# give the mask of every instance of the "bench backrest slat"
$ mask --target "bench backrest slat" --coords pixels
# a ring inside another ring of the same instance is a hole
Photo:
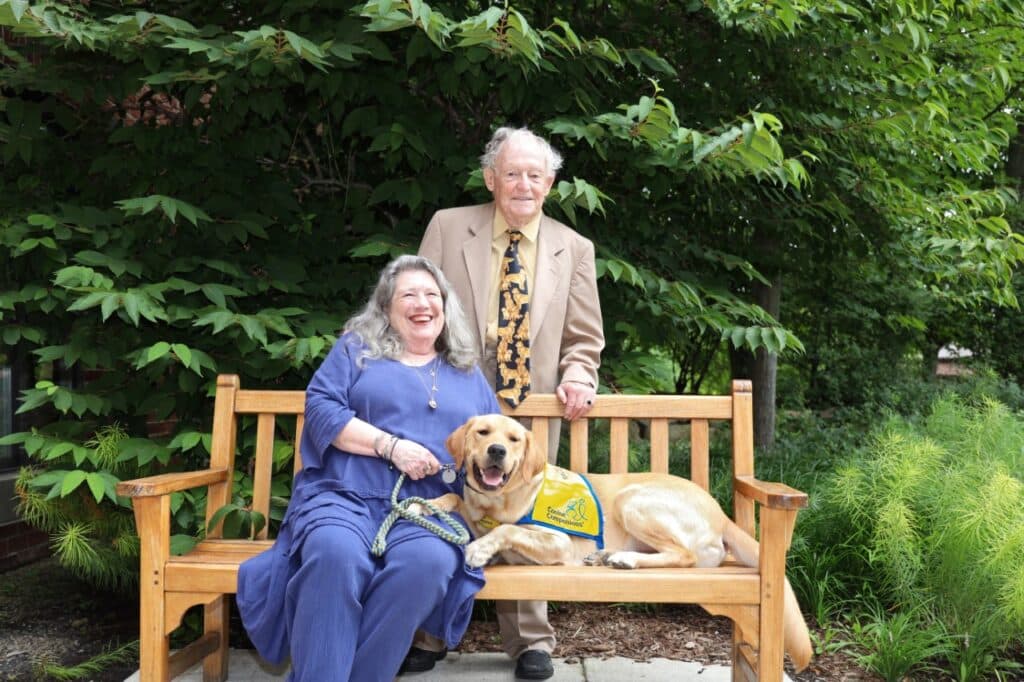
[[[275,414],[267,412],[258,414],[256,452],[253,474],[253,493],[252,506],[253,510],[262,514],[265,520],[269,521],[269,506],[270,490],[273,460],[275,421]],[[255,539],[267,539],[267,523],[257,535]]]
[[[570,424],[570,469],[580,473],[587,473],[589,464],[589,422],[585,419],[581,419]]]
[[[667,473],[669,469],[669,420],[665,418],[655,418],[650,421],[650,471],[658,473]]]
[[[208,486],[206,516],[206,525],[208,526],[213,514],[230,501],[233,482],[231,472],[233,472],[237,425],[235,402],[239,389],[240,381],[237,375],[218,375],[214,408],[213,427],[211,443],[211,468],[225,468],[229,473],[226,481]],[[223,523],[218,523],[216,527],[208,530],[207,537],[221,537]]]
[[[629,469],[629,444],[628,440],[629,430],[629,423],[628,419],[620,417],[610,419],[610,460],[609,467],[611,473],[627,473]]]
[[[754,472],[753,427],[753,404],[751,384],[749,381],[733,381],[733,471],[734,477],[753,476]],[[755,520],[755,509],[754,500],[736,493],[734,497],[734,522],[750,534],[754,536]]]
[[[530,427],[533,437],[534,447],[547,448],[549,433],[549,424],[547,419],[533,419]]]
[[[637,395],[599,394],[588,414],[589,418],[609,418],[620,417],[632,419],[647,419],[661,417],[672,419],[704,419],[727,420],[733,417],[733,398],[729,395]],[[564,413],[564,405],[552,394],[530,394],[515,410],[502,405],[504,413],[518,416],[543,416],[558,418]]]
[[[304,410],[305,391],[285,390],[240,390],[237,395],[235,402],[235,411],[240,414],[256,414],[266,412],[280,414],[301,414]]]
[[[709,440],[709,421],[705,419],[695,419],[690,421],[691,455],[691,480],[706,490],[710,489]]]
[[[295,434],[294,450],[293,475],[297,475],[302,466],[301,446],[300,448],[304,425],[304,414],[300,413],[297,416]]]

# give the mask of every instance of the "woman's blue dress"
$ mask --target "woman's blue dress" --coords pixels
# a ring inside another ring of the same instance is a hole
[[[339,451],[330,443],[354,416],[388,433],[423,444],[442,464],[453,462],[444,445],[448,435],[473,415],[501,412],[492,390],[477,367],[465,372],[442,361],[438,364],[436,409],[429,407],[432,362],[418,369],[392,360],[364,360],[361,368],[357,362],[362,346],[357,336],[343,334],[314,376],[306,391],[305,424],[301,442],[303,469],[295,478],[291,500],[273,547],[241,565],[236,600],[249,637],[263,658],[276,663],[292,657],[291,680],[392,681],[419,627],[454,647],[463,635],[471,618],[473,597],[483,585],[482,571],[465,567],[463,549],[412,523],[400,519],[388,533],[386,554],[375,559],[369,549],[390,508],[390,497],[400,472],[382,459]],[[461,495],[462,479],[446,485],[439,474],[418,481],[406,480],[398,497],[420,496],[429,499],[452,491]]]

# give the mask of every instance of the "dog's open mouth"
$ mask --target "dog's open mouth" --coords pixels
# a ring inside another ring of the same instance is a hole
[[[492,466],[482,469],[478,466],[474,464],[473,468],[474,476],[478,484],[485,490],[496,490],[504,486],[508,480],[508,474],[501,468],[497,466]]]

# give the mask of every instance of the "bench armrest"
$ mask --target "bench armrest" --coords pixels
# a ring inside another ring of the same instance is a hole
[[[227,468],[216,468],[197,471],[168,473],[119,482],[116,487],[117,494],[125,497],[134,498],[160,496],[197,487],[226,481],[228,473]]]
[[[734,489],[748,498],[752,499],[769,508],[792,510],[806,508],[808,504],[808,498],[807,494],[781,483],[762,481],[752,476],[739,476],[734,479]]]

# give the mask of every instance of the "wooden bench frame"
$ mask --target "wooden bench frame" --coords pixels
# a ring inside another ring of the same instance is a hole
[[[732,679],[779,681],[783,675],[783,593],[785,562],[798,510],[807,505],[807,495],[780,483],[761,482],[754,477],[752,398],[750,381],[733,381],[731,396],[598,396],[587,418],[570,423],[570,469],[587,472],[589,420],[601,417],[610,420],[610,471],[615,473],[628,471],[630,420],[648,420],[652,471],[668,472],[670,421],[690,421],[691,480],[709,488],[709,421],[732,422],[734,521],[751,535],[755,534],[755,504],[760,504],[760,565],[751,569],[729,562],[715,569],[649,569],[626,571],[604,567],[564,566],[493,566],[485,569],[486,583],[478,598],[602,602],[692,603],[733,620]],[[230,501],[239,415],[257,415],[253,509],[268,515],[276,416],[295,416],[296,471],[302,466],[298,446],[303,425],[304,391],[241,390],[237,375],[220,375],[215,398],[210,467],[206,470],[165,474],[119,483],[117,492],[132,499],[140,544],[140,674],[142,682],[164,682],[203,660],[204,681],[225,681],[228,669],[228,595],[235,593],[239,564],[270,546],[265,527],[255,541],[223,539],[220,523],[186,555],[170,556],[170,493],[207,485],[207,524],[216,510]],[[168,636],[180,623],[187,608],[204,604],[204,635],[171,656]],[[553,395],[531,395],[510,415],[536,417],[559,417],[564,409]],[[538,443],[547,443],[548,420],[534,418],[533,429]]]

